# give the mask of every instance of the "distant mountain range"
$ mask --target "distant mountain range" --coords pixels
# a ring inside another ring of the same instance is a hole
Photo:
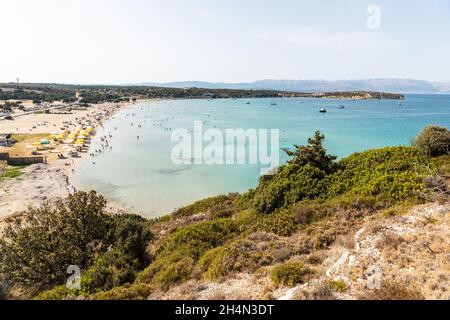
[[[197,81],[186,81],[163,83],[146,83],[132,84],[136,85],[180,88],[191,87],[214,89],[250,89],[259,90],[264,89],[286,91],[309,92],[357,91],[370,91],[400,93],[450,93],[450,83],[444,83],[430,82],[422,80],[396,79],[369,79],[365,80],[338,80],[334,81],[318,80],[263,80],[247,83],[227,83],[223,82],[217,83]]]

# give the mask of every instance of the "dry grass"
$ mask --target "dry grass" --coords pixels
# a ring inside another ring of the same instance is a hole
[[[384,233],[382,238],[377,244],[378,247],[382,249],[389,248],[397,249],[405,240],[400,236],[392,232],[387,232],[385,233]]]
[[[35,142],[39,141],[43,139],[51,139],[51,135],[48,133],[41,134],[16,134],[12,137],[18,142],[11,147],[7,148],[1,148],[2,151],[9,152],[11,156],[28,156],[31,154],[31,150],[26,147],[30,145]]]
[[[367,291],[367,292],[359,297],[359,299],[364,300],[424,300],[425,298],[421,292],[415,285],[403,283],[395,281],[388,281],[384,280],[379,288]]]

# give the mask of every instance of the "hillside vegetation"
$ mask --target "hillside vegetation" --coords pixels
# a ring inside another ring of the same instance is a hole
[[[448,193],[447,188],[450,160],[448,146],[435,148],[429,144],[443,139],[424,139],[423,135],[448,134],[448,129],[432,127],[420,134],[413,146],[388,147],[357,153],[338,161],[323,148],[324,136],[317,131],[306,146],[295,146],[293,150],[285,150],[292,158],[273,175],[262,177],[257,188],[244,194],[233,194],[202,200],[165,217],[149,221],[132,215],[112,216],[104,212],[104,199],[94,193],[78,193],[63,201],[24,213],[22,217],[11,219],[0,246],[0,273],[11,294],[18,292],[39,299],[282,299],[399,299],[448,298],[449,263],[445,255],[448,250]],[[69,290],[64,284],[67,266],[74,264],[82,266],[81,288]],[[436,151],[431,154],[424,151],[424,145]],[[419,266],[426,261],[428,269]],[[429,280],[423,280],[427,271]]]
[[[184,88],[149,86],[125,86],[103,85],[76,85],[33,83],[14,83],[0,84],[0,100],[32,100],[36,103],[45,102],[63,101],[68,103],[79,101],[80,103],[93,104],[104,102],[119,102],[139,99],[158,98],[208,99],[223,98],[265,98],[288,97],[325,98],[366,99],[404,99],[404,95],[391,93],[363,91],[307,93],[295,91],[277,90],[249,90],[210,88],[189,87]]]

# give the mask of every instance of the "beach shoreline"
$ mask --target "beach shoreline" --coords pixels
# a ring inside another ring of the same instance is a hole
[[[48,201],[53,201],[63,198],[77,190],[72,180],[73,174],[83,158],[89,156],[89,150],[74,158],[59,159],[56,155],[47,157],[48,163],[34,164],[24,168],[20,177],[0,181],[0,226],[6,218],[20,213],[31,207],[37,207]],[[121,110],[127,109],[139,103],[152,102],[156,99],[143,99],[136,102],[118,103],[107,103],[92,106],[88,111],[78,111],[71,114],[42,114],[36,115],[32,114],[20,117],[11,122],[1,121],[0,126],[0,133],[27,134],[50,133],[51,128],[58,128],[67,123],[73,123],[70,129],[80,124],[75,121],[81,118],[85,119],[94,113],[100,121],[91,122],[96,135],[98,129],[107,121]],[[112,213],[130,212],[119,204],[113,201],[108,201],[107,210]],[[8,151],[9,148],[2,147],[2,152]],[[37,126],[36,123],[42,123],[42,126]]]

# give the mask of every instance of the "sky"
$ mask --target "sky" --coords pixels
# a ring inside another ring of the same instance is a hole
[[[63,0],[0,0],[0,27],[2,31],[0,46],[0,81],[43,82],[91,84],[122,84],[146,82],[163,82],[192,80],[218,82],[247,82],[265,79],[323,79],[327,80],[348,79],[389,78],[419,79],[431,81],[450,82],[450,1],[446,0],[276,0]]]

